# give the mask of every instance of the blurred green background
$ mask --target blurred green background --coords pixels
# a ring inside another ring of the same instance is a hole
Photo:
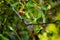
[[[60,40],[60,0],[0,0],[0,40]]]

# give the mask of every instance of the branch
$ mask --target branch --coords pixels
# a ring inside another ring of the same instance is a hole
[[[43,22],[31,24],[27,24],[27,26],[30,25],[39,25],[48,24],[53,23],[60,22],[60,20],[56,20],[56,21],[49,22],[43,23]]]
[[[23,19],[20,14],[16,11],[11,3],[10,2],[10,6],[11,6],[13,11],[18,15],[20,19]]]

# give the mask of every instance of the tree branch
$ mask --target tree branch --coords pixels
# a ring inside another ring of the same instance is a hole
[[[11,6],[13,11],[18,15],[20,19],[23,19],[20,14],[16,11],[11,3],[10,2],[10,6]]]

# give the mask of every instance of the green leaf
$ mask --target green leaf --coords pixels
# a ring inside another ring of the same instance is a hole
[[[55,17],[55,20],[60,20],[60,13],[58,12]]]
[[[27,3],[26,6],[27,8],[34,7],[33,1],[32,3],[31,1]]]
[[[42,15],[42,12],[40,12],[37,17],[38,20]]]
[[[4,22],[2,23],[5,23],[7,19],[7,15],[5,15],[4,18]]]
[[[18,5],[18,4],[22,4],[19,2],[17,2],[13,4],[14,7]]]
[[[46,29],[48,32],[52,32],[56,33],[57,31],[56,25],[52,23],[50,25],[49,23]]]
[[[9,40],[9,39],[5,37],[1,34],[0,33],[0,38],[1,36],[2,40]]]
[[[14,30],[10,25],[9,27],[8,25],[9,29],[13,31]]]
[[[34,21],[33,19],[32,23],[36,23],[37,19],[38,18],[34,18]]]
[[[52,9],[53,8],[58,5],[57,4],[56,2],[55,2],[51,2]]]
[[[51,5],[48,5],[47,8],[47,10],[51,9]]]
[[[46,6],[42,6],[42,10],[46,10]]]
[[[26,18],[28,18],[29,20],[30,17],[27,11],[25,14]]]
[[[39,13],[38,9],[34,8],[33,11],[34,9],[33,14],[36,19],[38,17],[38,13]]]
[[[11,0],[6,0],[7,3],[10,3]]]
[[[22,31],[22,34],[23,40],[29,40],[29,36],[27,31]]]
[[[37,34],[39,32],[41,28],[37,25],[35,27],[34,25],[34,30]]]

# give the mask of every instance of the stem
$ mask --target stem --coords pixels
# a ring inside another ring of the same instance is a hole
[[[19,40],[21,40],[21,39],[16,31],[14,31]]]
[[[46,18],[44,14],[42,12],[43,23],[46,23]]]
[[[34,19],[35,18],[32,12],[31,14],[30,12],[30,16]]]
[[[10,5],[15,13],[19,16],[20,19],[24,19],[20,16],[22,15],[19,15],[19,14],[14,8],[12,4],[10,4]],[[19,40],[21,40],[21,39],[17,33],[18,32],[14,31],[15,32],[17,37],[18,37]]]
[[[14,8],[12,4],[10,2],[10,6],[11,6],[13,11],[18,15],[20,19],[24,19],[20,16],[22,15],[19,15],[19,14]]]
[[[39,0],[39,3],[42,4],[43,4],[43,0]]]

